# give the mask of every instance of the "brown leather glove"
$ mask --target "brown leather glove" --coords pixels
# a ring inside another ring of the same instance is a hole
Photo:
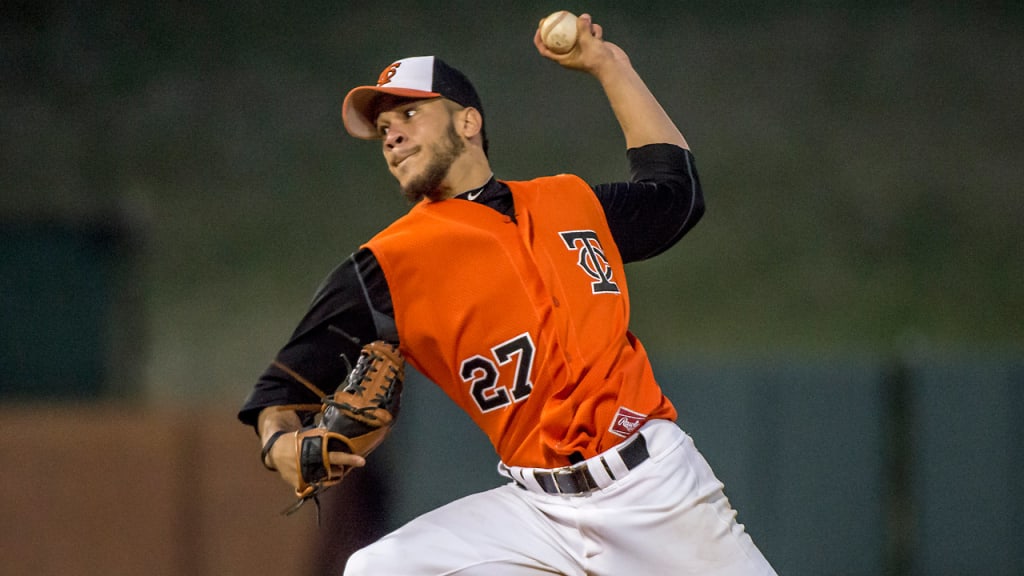
[[[324,398],[318,424],[300,430],[295,436],[299,483],[296,495],[300,500],[288,512],[296,510],[307,500],[315,497],[324,490],[341,482],[349,468],[332,467],[329,461],[330,451],[344,451],[365,457],[380,445],[391,429],[399,412],[401,392],[405,374],[403,357],[396,347],[384,341],[375,341],[363,347],[359,359],[346,380],[333,395]]]

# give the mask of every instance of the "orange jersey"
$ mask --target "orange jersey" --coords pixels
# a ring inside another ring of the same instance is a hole
[[[515,202],[516,221],[488,207],[462,199],[421,203],[367,243],[378,261],[389,285],[402,352],[410,363],[444,390],[488,436],[500,457],[507,465],[550,468],[567,465],[567,456],[575,452],[589,458],[615,445],[650,418],[675,419],[677,413],[656,382],[645,349],[629,331],[629,300],[623,264],[600,205],[589,186],[576,176],[563,175],[524,182],[507,182]]]

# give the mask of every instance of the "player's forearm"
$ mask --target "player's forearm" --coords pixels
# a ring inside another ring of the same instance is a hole
[[[673,144],[688,149],[688,143],[672,120],[651,92],[624,54],[609,60],[593,73],[602,86],[625,137],[627,148],[637,148],[649,144],[664,143]]]

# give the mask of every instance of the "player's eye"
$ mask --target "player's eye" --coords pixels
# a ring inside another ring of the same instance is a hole
[[[417,109],[413,108],[411,108],[404,111],[404,115],[406,118],[410,118],[416,115],[417,111]]]
[[[389,127],[385,125],[380,125],[378,126],[377,127],[377,132],[378,136],[383,137],[387,136],[389,129]]]

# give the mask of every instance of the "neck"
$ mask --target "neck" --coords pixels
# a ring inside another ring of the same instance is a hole
[[[450,198],[467,191],[483,187],[492,177],[493,173],[486,156],[479,148],[471,147],[454,162],[450,168],[445,181],[446,198]]]

